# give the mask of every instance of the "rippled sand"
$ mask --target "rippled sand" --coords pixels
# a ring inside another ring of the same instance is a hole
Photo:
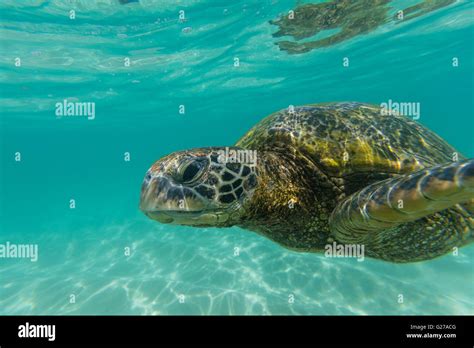
[[[366,259],[362,263],[352,259],[332,259],[316,254],[302,254],[288,251],[255,234],[235,228],[226,230],[198,229],[163,226],[138,219],[134,222],[105,226],[97,232],[77,231],[75,239],[50,232],[39,236],[39,260],[35,263],[28,260],[4,260],[0,275],[3,280],[0,286],[0,302],[1,314],[320,314],[324,315],[345,314],[474,314],[474,300],[466,294],[473,293],[472,262],[474,247],[463,248],[458,256],[449,255],[433,261],[415,264],[399,265]],[[124,256],[124,247],[131,247],[131,256]],[[69,303],[71,293],[76,296],[76,304]],[[398,303],[398,295],[403,294],[404,304]],[[471,282],[464,278],[460,282],[462,275],[469,275]],[[234,255],[235,248],[239,248],[239,255]],[[288,302],[293,295],[294,303]]]

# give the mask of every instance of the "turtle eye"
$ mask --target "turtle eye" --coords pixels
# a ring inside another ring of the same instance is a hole
[[[179,167],[178,172],[178,180],[183,183],[190,183],[194,181],[199,179],[202,175],[207,166],[207,159],[192,159],[194,160],[189,160],[185,162]]]

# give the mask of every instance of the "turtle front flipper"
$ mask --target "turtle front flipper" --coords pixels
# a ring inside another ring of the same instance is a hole
[[[357,192],[340,202],[331,215],[330,222],[331,235],[336,241],[346,244],[365,244],[369,256],[397,262],[408,262],[429,259],[449,252],[452,248],[466,244],[473,240],[474,218],[474,159],[437,166],[375,183]]]

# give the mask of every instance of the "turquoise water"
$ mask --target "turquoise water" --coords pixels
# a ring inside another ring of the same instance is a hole
[[[473,158],[474,102],[473,95],[474,1],[463,1],[402,24],[389,23],[367,35],[362,35],[333,46],[298,55],[280,51],[272,34],[278,29],[268,21],[293,8],[295,1],[144,1],[120,6],[119,1],[23,1],[3,0],[0,5],[1,24],[0,87],[1,100],[0,243],[37,244],[40,252],[37,263],[26,259],[0,259],[0,314],[465,314],[474,314],[474,245],[460,249],[459,255],[448,255],[432,261],[402,265],[373,260],[338,259],[289,251],[262,237],[239,228],[217,229],[162,225],[146,218],[138,209],[141,181],[150,164],[167,153],[192,147],[232,145],[253,125],[270,113],[292,105],[337,101],[358,101],[379,104],[388,100],[421,103],[421,116],[418,121],[438,133],[465,155]],[[56,117],[54,104],[64,101],[96,102],[95,119]],[[394,1],[393,14],[398,6],[407,6],[420,1]],[[179,11],[184,10],[187,21],[178,21]],[[77,12],[74,21],[68,17],[71,8]],[[349,67],[342,66],[344,56],[350,59]],[[185,105],[185,114],[179,114],[179,105]],[[130,153],[130,161],[124,161],[124,152]],[[75,199],[75,209],[70,209],[70,199]],[[453,67],[453,57],[458,58],[459,66]],[[15,66],[15,58],[21,58],[21,66]],[[234,67],[234,58],[239,58],[240,66]],[[14,161],[19,151],[22,161]]]

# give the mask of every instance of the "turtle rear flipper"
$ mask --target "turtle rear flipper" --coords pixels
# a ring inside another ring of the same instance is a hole
[[[467,244],[472,238],[474,203],[474,159],[437,166],[375,183],[355,193],[339,203],[333,212],[330,221],[331,235],[336,241],[347,244],[365,244],[367,250],[372,256],[392,261],[405,262],[428,259],[447,253],[452,247]],[[436,214],[445,210],[449,210],[448,214]]]

